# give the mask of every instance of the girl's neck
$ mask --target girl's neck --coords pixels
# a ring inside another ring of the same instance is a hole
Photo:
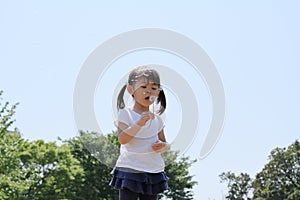
[[[137,112],[137,113],[141,114],[142,112],[149,111],[149,107],[146,107],[139,104],[135,103],[133,107],[133,111]]]

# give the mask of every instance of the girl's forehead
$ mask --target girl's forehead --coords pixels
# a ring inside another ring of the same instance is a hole
[[[145,77],[141,77],[137,79],[136,83],[141,84],[148,84],[155,85],[159,85],[159,83],[157,83],[152,80]]]

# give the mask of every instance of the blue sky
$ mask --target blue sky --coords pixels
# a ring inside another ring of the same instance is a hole
[[[226,119],[222,135],[212,153],[203,160],[199,161],[192,166],[191,172],[199,183],[195,188],[196,199],[220,199],[226,189],[219,181],[218,175],[224,171],[247,172],[253,177],[264,165],[272,148],[286,146],[299,139],[300,87],[299,74],[300,54],[299,4],[296,0],[280,1],[192,1],[183,2],[175,1],[119,1],[90,1],[84,3],[80,1],[53,1],[43,2],[31,1],[0,1],[0,69],[1,74],[0,89],[4,91],[4,99],[12,102],[20,102],[15,116],[16,120],[15,126],[19,128],[24,137],[33,140],[37,139],[54,140],[58,137],[67,138],[77,136],[73,113],[73,92],[77,76],[83,63],[94,49],[108,39],[118,34],[135,29],[153,27],[173,30],[187,36],[200,45],[215,63],[223,82],[226,98]],[[141,52],[114,63],[114,65],[126,63],[132,64],[153,61],[173,67],[189,79],[193,75],[192,71],[182,69],[183,64],[177,59],[160,52]],[[204,126],[209,120],[209,110],[204,105],[210,106],[205,89],[199,97],[203,109],[200,113]],[[202,133],[187,154],[196,158],[200,150]],[[111,130],[112,123],[102,121],[101,103],[95,105],[99,122],[104,124],[106,130]],[[169,117],[166,125],[171,132],[176,132],[176,123]],[[100,85],[95,96],[96,102],[104,100]],[[191,83],[196,92],[202,82],[199,78],[199,84]],[[147,58],[141,58],[142,54],[151,55]],[[172,133],[165,134],[172,139]],[[111,70],[112,77],[118,78]],[[170,113],[178,111],[174,108]],[[104,87],[104,91],[111,89]]]

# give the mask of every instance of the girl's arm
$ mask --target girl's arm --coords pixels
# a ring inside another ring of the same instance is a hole
[[[158,134],[158,136],[159,140],[166,143],[166,139],[164,134],[164,130],[162,129]]]
[[[132,126],[128,126],[125,124],[121,122],[119,122],[118,125],[118,140],[120,143],[121,144],[125,144],[129,142],[137,133],[140,130],[141,126],[137,125],[136,124]]]
[[[124,123],[120,122],[118,122],[118,139],[120,143],[121,144],[125,144],[131,141],[131,140],[138,132],[141,128],[141,127],[145,125],[148,120],[153,119],[154,119],[154,115],[151,113],[147,112],[143,112],[140,119],[137,123],[132,125],[133,126],[128,126]]]

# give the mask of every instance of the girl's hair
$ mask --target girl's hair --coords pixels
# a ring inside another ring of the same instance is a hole
[[[165,111],[166,107],[166,100],[164,92],[160,87],[160,78],[158,73],[155,69],[147,67],[148,66],[141,66],[134,68],[130,73],[128,77],[128,82],[122,88],[119,93],[117,101],[117,109],[123,109],[125,106],[124,99],[124,95],[127,85],[134,85],[141,76],[149,81],[151,81],[159,87],[160,91],[159,95],[156,101],[157,104],[161,103],[160,104],[160,108],[158,112],[158,114],[162,114]]]

